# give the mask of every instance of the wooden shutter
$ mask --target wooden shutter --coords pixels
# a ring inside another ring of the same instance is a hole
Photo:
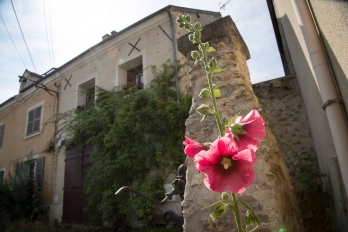
[[[29,111],[28,116],[27,132],[26,135],[30,135],[40,131],[41,116],[42,106],[40,106],[36,108]]]
[[[37,186],[38,190],[42,190],[43,184],[44,165],[44,157],[40,157],[36,159],[36,167],[35,174],[34,176],[37,183]]]
[[[0,147],[2,147],[2,143],[4,135],[4,132],[5,124],[1,124],[3,125],[0,125]]]

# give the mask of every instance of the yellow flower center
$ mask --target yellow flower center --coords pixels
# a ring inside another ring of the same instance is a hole
[[[224,157],[220,163],[223,165],[224,169],[227,169],[232,166],[232,160],[230,158]]]

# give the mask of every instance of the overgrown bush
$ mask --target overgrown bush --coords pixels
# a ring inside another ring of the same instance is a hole
[[[41,192],[37,189],[36,182],[33,177],[29,175],[30,164],[27,162],[21,162],[14,165],[14,174],[9,173],[7,177],[2,181],[0,181],[0,229],[4,229],[11,224],[18,221],[27,221],[32,222],[38,220],[46,219],[46,215],[48,208],[42,204],[42,196]]]
[[[170,174],[175,173],[178,167],[184,160],[182,149],[182,142],[185,130],[185,123],[191,104],[190,96],[180,94],[180,99],[177,98],[174,79],[175,68],[172,62],[168,61],[159,68],[155,66],[151,67],[153,79],[148,88],[139,91],[137,87],[124,90],[115,88],[110,91],[96,86],[96,101],[94,105],[77,110],[73,110],[57,115],[62,126],[59,131],[66,135],[72,144],[94,144],[94,150],[91,156],[92,164],[86,179],[85,192],[90,196],[87,211],[94,222],[106,221],[123,230],[127,231],[135,218],[139,216],[144,224],[152,220],[151,212],[156,208],[154,204],[128,192],[115,197],[114,193],[123,186],[131,186],[151,197],[160,200],[164,198],[164,181]],[[56,116],[50,121],[55,123]]]

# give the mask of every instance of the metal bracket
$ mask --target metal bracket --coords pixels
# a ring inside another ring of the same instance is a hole
[[[160,25],[158,25],[159,27],[170,40],[172,41],[172,39]]]
[[[323,109],[324,111],[326,107],[333,103],[338,103],[343,104],[343,101],[342,100],[337,98],[338,99],[330,99],[325,102],[322,107]]]

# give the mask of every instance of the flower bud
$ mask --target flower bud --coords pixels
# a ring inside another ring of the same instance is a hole
[[[200,53],[197,51],[192,51],[191,53],[191,57],[194,59],[199,59],[200,57]]]
[[[226,202],[228,202],[230,197],[228,193],[224,192],[223,192],[221,196],[221,199]]]
[[[214,70],[217,66],[218,64],[214,56],[213,58],[209,60],[208,64],[211,70]]]
[[[202,27],[200,23],[198,22],[196,22],[194,26],[197,31],[202,31],[203,28]]]
[[[197,40],[199,40],[201,37],[201,32],[199,31],[195,31],[194,35]]]
[[[197,112],[203,116],[205,116],[211,113],[211,110],[208,105],[205,104],[201,104],[196,110]]]
[[[190,15],[186,15],[185,18],[186,22],[190,23],[191,21],[191,16]]]
[[[190,34],[188,37],[190,41],[192,41],[194,44],[194,34]]]
[[[208,89],[204,88],[205,89],[202,89],[199,95],[200,98],[206,98],[210,97],[210,91]]]

